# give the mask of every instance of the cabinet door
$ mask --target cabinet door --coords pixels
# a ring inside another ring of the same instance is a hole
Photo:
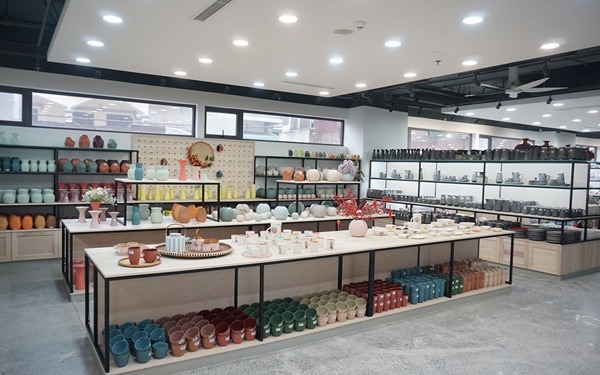
[[[551,244],[546,242],[530,241],[529,244],[529,254],[530,260],[529,269],[556,275],[561,275],[561,245]]]
[[[514,239],[514,250],[513,265],[516,267],[525,268],[529,268],[529,257],[527,245],[527,242],[532,242],[521,239]],[[502,248],[500,252],[499,262],[505,264],[510,264],[510,251],[511,243],[509,238],[502,238]]]
[[[480,240],[479,255],[480,258],[493,262],[499,262],[500,244],[500,238],[485,238]]]
[[[2,231],[4,232],[0,232],[0,262],[10,262],[11,260],[11,233],[7,231]]]
[[[60,256],[59,252],[60,246],[60,230],[53,230],[46,229],[42,230],[15,231],[12,235],[12,261],[58,258]]]

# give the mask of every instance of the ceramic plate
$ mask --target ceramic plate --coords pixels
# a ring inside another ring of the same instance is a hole
[[[249,251],[246,251],[242,253],[243,256],[251,258],[267,258],[272,256],[272,254],[271,252],[267,252],[267,254],[263,255],[251,255]]]
[[[412,235],[411,238],[414,239],[424,239],[427,238],[423,235]]]

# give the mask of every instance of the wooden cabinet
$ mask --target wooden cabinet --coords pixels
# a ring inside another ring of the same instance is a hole
[[[60,240],[60,229],[33,229],[31,230],[7,231],[0,232],[0,262],[47,259],[57,258],[60,257],[60,251],[61,247]]]
[[[0,232],[0,262],[7,262],[11,261],[11,233],[6,231],[2,232]]]

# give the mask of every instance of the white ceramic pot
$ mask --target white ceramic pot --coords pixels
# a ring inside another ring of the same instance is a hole
[[[321,173],[316,169],[309,169],[306,173],[306,179],[309,181],[316,182],[314,181],[319,181],[321,177]]]
[[[274,215],[277,220],[283,220],[287,219],[289,213],[287,207],[283,206],[277,206],[274,210]]]
[[[337,213],[337,208],[335,207],[327,207],[326,212],[328,216],[335,216]]]
[[[312,213],[314,217],[319,218],[324,218],[327,214],[328,209],[326,206],[322,205],[313,205],[312,208]]]
[[[330,182],[337,182],[341,180],[341,174],[339,171],[335,170],[329,170],[329,171],[327,174],[327,180]]]

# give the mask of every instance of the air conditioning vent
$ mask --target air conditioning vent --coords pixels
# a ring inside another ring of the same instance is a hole
[[[200,21],[204,21],[214,14],[226,5],[232,1],[230,0],[216,0],[215,2],[211,4],[199,14],[193,19]]]

